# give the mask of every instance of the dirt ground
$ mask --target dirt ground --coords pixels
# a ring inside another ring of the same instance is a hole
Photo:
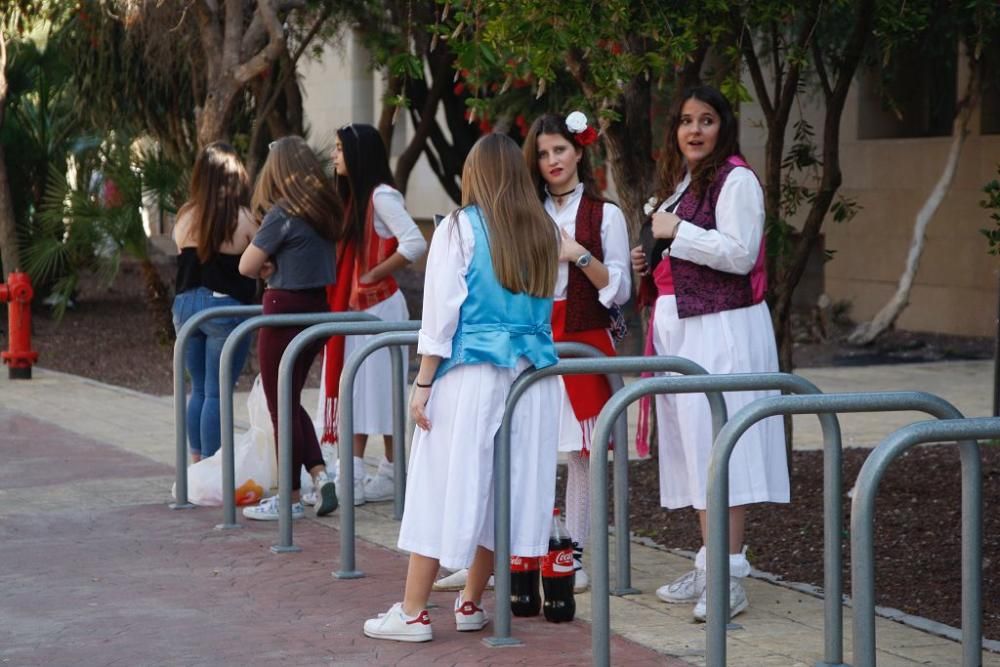
[[[929,446],[909,452],[890,470],[879,491],[876,533],[877,603],[955,626],[960,625],[960,537],[959,468],[955,449]],[[155,320],[142,299],[142,275],[135,263],[125,262],[115,283],[109,287],[87,280],[74,307],[57,323],[42,305],[35,307],[33,343],[40,356],[38,365],[153,394],[166,395],[172,392],[172,346],[159,341]],[[757,568],[787,579],[822,586],[822,465],[820,452],[793,452],[792,504],[759,507],[749,514],[747,530],[751,562]],[[847,321],[824,322],[826,339],[818,340],[815,316],[807,315],[796,321],[795,363],[798,367],[909,362],[993,357],[993,340],[894,331],[869,348],[852,348],[842,341],[850,327]],[[633,531],[668,547],[695,550],[700,544],[694,516],[690,511],[667,512],[659,507],[656,462],[639,460],[630,464],[630,513]],[[984,447],[984,630],[987,637],[1000,640],[1000,513],[991,510],[1000,505],[1000,447]],[[844,493],[851,487],[868,450],[845,450]],[[845,591],[849,591],[848,517],[844,517]],[[642,347],[635,321],[624,353],[637,353]],[[253,359],[240,382],[246,387],[257,369]],[[0,320],[0,344],[6,349],[6,317]],[[173,283],[169,265],[162,270],[167,284]],[[419,314],[419,302],[411,301],[411,313]]]

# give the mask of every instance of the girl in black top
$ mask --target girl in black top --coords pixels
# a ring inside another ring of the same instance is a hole
[[[247,174],[235,150],[227,144],[218,141],[202,149],[194,166],[188,201],[180,208],[174,230],[174,238],[179,251],[175,298],[172,309],[175,328],[179,329],[192,315],[208,308],[252,303],[255,296],[257,282],[241,275],[238,270],[239,257],[249,244],[257,227],[249,210],[250,192]],[[218,450],[221,441],[219,410],[219,361],[224,340],[241,320],[237,318],[218,318],[205,321],[189,339],[185,355],[185,367],[191,379],[192,391],[187,408],[187,426],[190,451],[194,461],[210,456]],[[249,339],[237,349],[233,359],[232,379],[238,378],[248,355]]]

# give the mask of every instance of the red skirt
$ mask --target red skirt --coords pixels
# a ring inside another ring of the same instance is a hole
[[[578,421],[583,422],[595,418],[612,395],[605,375],[564,375],[563,378],[569,400]],[[615,349],[607,329],[593,329],[570,333],[566,331],[566,300],[554,301],[552,317],[553,338],[557,342],[576,342],[593,346],[609,357],[616,356]]]

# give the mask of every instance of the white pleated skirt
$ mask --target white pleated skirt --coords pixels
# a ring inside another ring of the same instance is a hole
[[[676,297],[660,296],[656,302],[653,336],[656,354],[685,357],[701,365],[710,373],[776,372],[779,368],[770,314],[765,302],[745,308],[680,319],[677,314]],[[704,394],[659,395],[656,400],[658,431],[661,506],[672,509],[690,506],[702,510],[706,508],[707,480],[713,439],[709,404]],[[755,424],[739,440],[730,458],[730,507],[766,502],[789,502],[789,484],[782,418],[772,417]],[[757,398],[778,395],[779,391],[724,392],[729,417]]]
[[[438,560],[445,568],[456,569],[470,566],[477,546],[494,549],[493,476],[494,437],[500,426],[505,403],[512,382],[529,364],[523,357],[515,369],[505,369],[487,364],[459,365],[435,381],[426,409],[431,425],[429,432],[415,427],[409,460],[405,509],[397,545],[402,549]],[[551,418],[558,411],[560,387],[557,378],[551,376],[533,385],[521,398],[513,416],[511,445],[512,555],[541,556],[547,552],[555,488],[557,422]]]
[[[389,435],[393,434],[392,415],[392,371],[391,356],[388,348],[383,348],[368,356],[355,377],[353,396],[354,406],[354,434]],[[386,321],[402,321],[410,319],[403,291],[397,290],[392,296],[364,311]],[[368,335],[346,336],[345,347],[345,361],[358,349],[365,345],[374,336]],[[318,433],[322,434],[325,399],[325,373],[322,373],[316,416],[314,423]],[[408,369],[409,357],[407,347],[402,348],[404,368]]]

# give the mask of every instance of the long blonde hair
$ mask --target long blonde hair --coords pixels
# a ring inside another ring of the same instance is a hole
[[[480,138],[473,146],[465,161],[462,176],[462,206],[478,205],[482,210],[489,236],[493,268],[498,281],[511,292],[528,294],[539,297],[553,296],[558,265],[559,238],[556,226],[546,213],[536,193],[521,151],[515,142],[505,135],[493,133]]]
[[[303,138],[294,135],[281,138],[271,144],[267,159],[260,172],[252,198],[252,209],[259,221],[276,204],[291,215],[302,219],[312,226],[321,237],[334,242],[340,238],[343,228],[344,214],[343,205],[333,182],[325,172],[319,160]]]

